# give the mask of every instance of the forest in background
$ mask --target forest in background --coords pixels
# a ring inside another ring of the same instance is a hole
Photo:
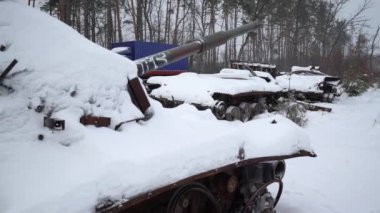
[[[109,48],[111,43],[133,40],[139,40],[180,45],[206,35],[212,34],[218,31],[232,29],[245,23],[255,21],[261,24],[249,34],[236,38],[219,47],[189,59],[190,68],[194,71],[205,73],[217,72],[222,67],[228,66],[230,60],[240,60],[252,62],[276,64],[279,70],[289,70],[292,65],[320,65],[322,70],[327,73],[350,79],[364,78],[368,81],[379,75],[380,68],[379,64],[380,58],[376,53],[378,42],[379,27],[374,35],[365,34],[366,22],[365,12],[371,5],[371,0],[364,0],[361,6],[351,17],[343,18],[338,14],[349,0],[196,0],[44,0],[40,0],[41,9],[71,26],[87,38],[100,45]],[[35,6],[35,0],[29,0],[29,6]]]

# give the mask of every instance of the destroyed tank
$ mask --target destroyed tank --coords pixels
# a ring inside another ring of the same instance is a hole
[[[245,122],[250,120],[255,116],[265,111],[270,106],[275,105],[282,89],[273,80],[272,82],[246,69],[222,69],[218,74],[200,74],[189,72],[154,71],[148,72],[162,67],[168,64],[179,60],[194,54],[203,52],[224,43],[229,39],[249,31],[255,27],[256,23],[251,23],[235,29],[210,35],[184,45],[143,58],[136,61],[138,68],[140,77],[143,79],[148,92],[151,97],[161,102],[164,107],[172,108],[184,103],[190,104],[195,106],[200,110],[210,109],[217,119],[230,121],[239,120]]]
[[[319,67],[313,66],[305,67],[293,66],[291,72],[286,73],[282,72],[278,72],[275,65],[238,61],[231,61],[231,68],[246,69],[270,82],[276,82],[282,89],[282,94],[279,96],[289,98],[289,93],[293,97],[301,101],[324,102],[331,102],[342,93],[340,77],[330,76],[320,71],[319,72]]]
[[[179,58],[198,53],[199,48],[193,49],[193,45],[185,45],[190,51],[170,51],[136,64],[92,43],[69,27],[42,12],[13,1],[0,1],[0,68],[1,72],[0,99],[0,170],[0,205],[3,212],[222,212],[273,212],[280,198],[283,187],[282,179],[285,173],[285,159],[315,155],[303,130],[283,116],[270,114],[245,123],[218,121],[207,111],[194,113],[194,108],[184,105],[171,109],[162,108],[160,104],[147,96],[137,76],[137,68],[143,72],[162,62],[171,63],[170,53]],[[223,43],[211,40],[204,48],[201,41],[196,41],[198,47],[204,50]],[[255,24],[249,24],[237,29],[233,36],[249,31]],[[268,185],[278,183],[278,189],[273,195],[268,189]],[[44,58],[35,56],[44,53]]]
[[[342,92],[341,81],[339,77],[327,75],[319,70],[319,67],[313,66],[305,67],[293,66],[291,72],[283,73],[275,78],[284,91],[293,93],[295,97],[300,100],[305,100],[315,102],[333,102],[334,98],[339,96]]]

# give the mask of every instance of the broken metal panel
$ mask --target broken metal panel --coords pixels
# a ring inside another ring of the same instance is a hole
[[[147,97],[145,92],[138,78],[134,78],[128,81],[128,88],[130,91],[131,97],[133,102],[141,111],[141,112],[145,114],[147,110],[150,106],[150,104]]]
[[[80,119],[80,123],[82,123],[84,125],[93,125],[97,127],[106,127],[110,126],[111,122],[111,118],[107,117],[103,117],[89,116],[82,116]]]

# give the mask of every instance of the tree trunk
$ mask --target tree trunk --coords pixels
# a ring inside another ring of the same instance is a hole
[[[143,2],[142,0],[138,0],[137,2],[136,9],[136,21],[135,34],[136,40],[142,40],[143,38],[143,6]]]
[[[176,10],[175,25],[174,31],[173,34],[173,44],[176,45],[178,44],[178,36],[179,20],[179,12],[181,0],[177,0]]]
[[[84,32],[83,32],[85,37],[88,39],[90,39],[90,16],[89,18],[90,14],[90,1],[92,0],[85,0],[84,3],[84,13],[83,22],[84,26],[83,24],[84,29],[83,27]]]
[[[70,9],[71,5],[70,4],[70,0],[59,0],[59,19],[63,22],[70,26],[71,26],[70,13]]]
[[[91,7],[90,5],[91,9],[91,40],[94,42],[96,42],[96,12],[95,1],[89,0],[91,3]]]
[[[370,69],[371,73],[374,73],[373,64],[373,56],[375,48],[375,42],[379,33],[380,28],[380,24],[377,28],[376,32],[373,38],[371,46],[371,53],[369,58],[370,62]]]
[[[106,29],[106,34],[105,38],[106,44],[105,44],[107,48],[110,48],[113,40],[113,26],[112,15],[112,11],[111,7],[112,7],[111,1],[113,0],[107,0],[106,9]]]
[[[121,24],[120,11],[120,7],[119,0],[115,0],[116,2],[116,18],[115,16],[117,23],[117,28],[118,42],[122,42],[123,41],[122,34]]]

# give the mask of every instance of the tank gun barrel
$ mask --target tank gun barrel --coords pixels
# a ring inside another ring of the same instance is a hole
[[[198,54],[216,47],[225,43],[229,40],[233,38],[253,30],[257,25],[257,23],[253,22],[252,23],[246,24],[239,27],[231,30],[218,32],[214,34],[206,36],[186,44],[164,51],[136,60],[135,62],[138,68],[138,73],[140,76],[145,73],[149,71],[158,69],[162,67],[192,55]]]

